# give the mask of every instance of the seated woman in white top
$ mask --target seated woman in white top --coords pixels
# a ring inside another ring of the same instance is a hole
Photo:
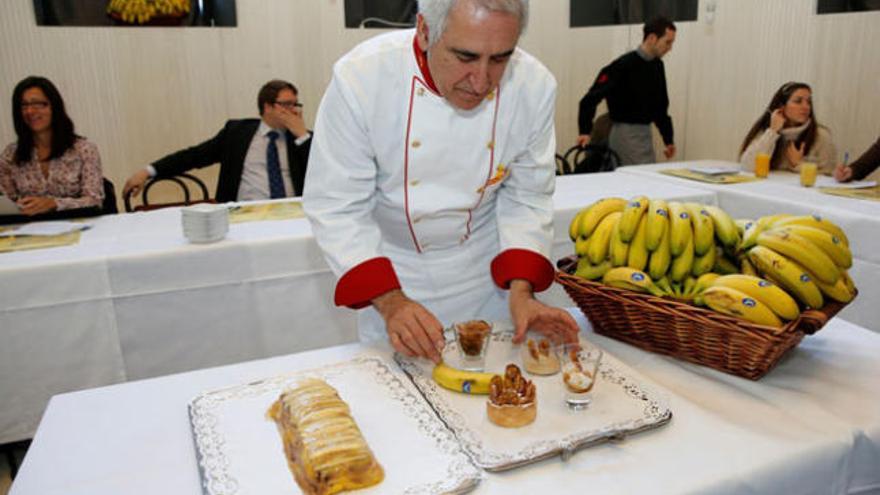
[[[6,147],[0,155],[0,190],[17,202],[22,214],[30,216],[56,211],[95,207],[101,207],[104,195],[101,162],[97,147],[92,143],[74,133],[74,124],[67,115],[62,97],[55,86],[47,78],[32,76],[20,81],[13,93],[13,121],[18,140]]]
[[[811,87],[804,83],[790,82],[779,88],[771,100],[766,110],[751,128],[742,144],[740,152],[740,160],[743,170],[750,171],[754,170],[756,156],[760,153],[765,153],[771,156],[770,165],[771,170],[779,170],[798,171],[801,162],[812,162],[817,164],[820,172],[829,176],[833,171],[836,163],[836,150],[829,131],[818,123],[813,109]]]

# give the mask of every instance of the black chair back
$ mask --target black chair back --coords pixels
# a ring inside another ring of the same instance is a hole
[[[573,169],[567,159],[562,155],[555,153],[556,165],[556,175],[566,175],[572,173]]]
[[[607,172],[615,170],[620,164],[620,159],[616,152],[606,145],[596,144],[591,144],[583,147],[576,145],[566,151],[564,157],[570,165],[574,174],[588,173]]]
[[[151,178],[144,186],[141,193],[141,204],[136,206],[132,207],[131,202],[131,193],[125,195],[123,199],[126,212],[151,210],[168,207],[179,206],[184,206],[192,204],[208,202],[211,203],[216,202],[210,196],[206,185],[197,177],[187,173],[182,173],[174,176],[160,177]],[[172,182],[181,189],[184,201],[165,203],[151,203],[149,200],[149,192],[155,184],[164,181]],[[200,198],[194,196],[190,188],[195,188],[200,195]]]
[[[103,178],[104,199],[102,205],[102,214],[118,214],[118,209],[114,185],[108,178]]]

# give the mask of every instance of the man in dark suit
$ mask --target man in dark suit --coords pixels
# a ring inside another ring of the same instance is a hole
[[[287,81],[271,80],[263,86],[257,96],[261,119],[229,120],[216,136],[200,144],[175,152],[156,161],[129,177],[123,188],[123,195],[137,193],[150,177],[173,176],[191,169],[205,167],[219,162],[221,167],[215,197],[218,202],[256,200],[283,197],[302,196],[305,173],[312,136],[303,122],[301,105],[298,100],[298,89]]]

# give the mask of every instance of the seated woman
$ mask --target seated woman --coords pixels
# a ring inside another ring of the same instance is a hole
[[[93,207],[101,208],[103,197],[103,178],[99,153],[95,145],[74,133],[74,124],[67,115],[62,97],[52,82],[45,78],[32,76],[18,83],[13,92],[13,122],[19,140],[7,146],[0,156],[0,189],[19,205],[22,214],[30,216],[56,211]]]
[[[848,165],[838,164],[834,171],[834,177],[839,182],[847,182],[851,180],[859,180],[863,179],[870,174],[880,166],[880,136],[877,141],[854,162]]]
[[[779,170],[798,171],[801,162],[806,161],[815,162],[820,172],[829,175],[833,172],[836,161],[836,150],[829,131],[818,123],[812,106],[811,89],[806,83],[790,82],[777,89],[766,110],[750,129],[741,146],[740,163],[745,171],[754,171],[755,157],[760,153],[771,155],[770,168]]]

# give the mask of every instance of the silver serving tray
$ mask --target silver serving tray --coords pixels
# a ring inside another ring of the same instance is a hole
[[[349,361],[202,393],[189,403],[189,414],[204,494],[212,495],[257,494],[295,494],[301,492],[288,467],[280,437],[274,422],[266,417],[266,412],[284,388],[305,377],[321,378],[335,387],[347,403],[356,422],[385,472],[385,479],[377,485],[356,492],[366,494],[401,493],[405,494],[466,493],[476,487],[483,475],[462,450],[457,440],[408,381],[377,357],[358,357]]]
[[[436,384],[431,377],[434,364],[422,359],[411,359],[396,352],[394,358],[444,423],[450,428],[476,465],[490,472],[504,471],[558,455],[565,461],[578,450],[612,440],[619,441],[632,434],[662,426],[671,420],[672,412],[665,401],[622,372],[622,364],[606,352],[593,391],[593,403],[584,411],[570,411],[563,401],[563,385],[559,374],[548,376],[524,375],[536,383],[538,411],[535,423],[519,428],[502,428],[490,422],[486,414],[487,395],[468,395],[447,390]],[[487,351],[486,371],[502,374],[507,363],[515,363],[523,369],[519,346],[512,344],[512,330],[506,325],[495,323],[490,345]],[[448,340],[443,359],[454,366],[457,354],[456,343]]]

